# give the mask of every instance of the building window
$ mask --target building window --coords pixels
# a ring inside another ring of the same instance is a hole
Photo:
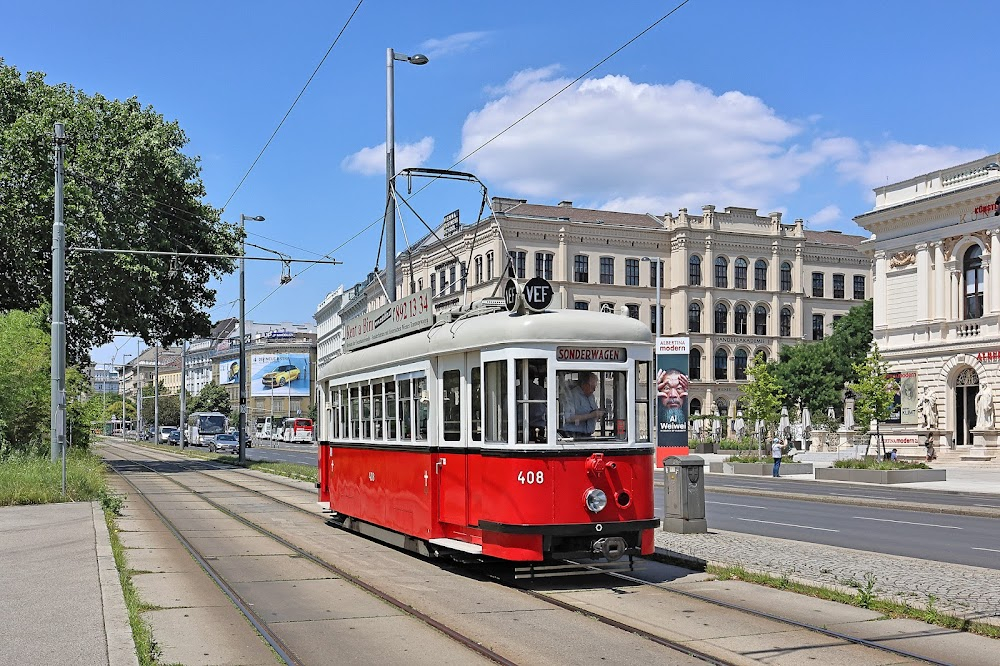
[[[664,284],[663,265],[663,261],[658,259],[650,260],[650,287],[657,287],[658,285],[662,286]],[[700,277],[700,265],[699,267],[699,279]]]
[[[728,288],[728,263],[727,259],[723,257],[720,257],[715,260],[715,288]]]
[[[457,285],[457,265],[452,264],[449,269],[449,293],[454,293]]]
[[[615,314],[615,304],[611,302],[600,302],[600,312],[604,313]]]
[[[728,333],[728,309],[726,305],[722,304],[717,304],[715,310],[715,320],[714,333]]]
[[[509,254],[508,275],[513,278],[524,279],[525,275],[526,252],[520,251],[510,251]]]
[[[845,296],[845,276],[842,274],[833,274],[833,297],[836,299],[843,299]]]
[[[754,310],[754,335],[767,335],[767,311],[765,307],[761,306],[757,306]]]
[[[824,297],[824,274],[821,272],[814,272],[812,275],[812,295],[815,297]]]
[[[842,319],[843,315],[833,315],[832,320],[832,327],[835,332],[837,324],[841,319]]]
[[[734,307],[734,334],[747,334],[748,318],[748,310],[746,306],[742,304],[740,304]]]
[[[467,265],[464,261],[460,263],[461,288],[463,291],[466,289],[467,281]]]
[[[786,307],[780,311],[780,336],[785,337],[790,337],[791,335],[792,311]]]
[[[696,348],[692,348],[689,354],[689,371],[688,375],[690,380],[694,380],[696,381],[701,379],[701,370],[702,354],[700,350]]]
[[[821,314],[814,314],[812,320],[812,334],[813,340],[822,340],[824,337],[824,316]]]
[[[714,361],[714,378],[717,380],[728,380],[728,357],[725,350],[721,349],[715,352]]]
[[[600,257],[600,284],[614,284],[614,257]]]
[[[639,305],[635,304],[628,304],[626,305],[628,312],[628,317],[638,320],[639,318]]]
[[[446,269],[441,269],[439,273],[439,280],[440,294],[444,294],[448,287],[448,285]]]
[[[984,294],[984,270],[982,266],[982,248],[978,245],[974,245],[965,252],[963,260],[964,286],[964,319],[975,319],[983,316]]]
[[[625,274],[625,284],[629,286],[639,286],[639,259],[626,259]]]
[[[417,291],[422,291],[424,287],[423,286],[423,278],[418,278],[417,283]]]
[[[431,296],[437,296],[436,289],[436,274],[432,272],[430,276],[430,284]]]
[[[865,300],[865,286],[866,280],[864,275],[855,275],[853,282],[854,300]]]
[[[589,310],[589,302],[585,301],[574,301],[574,310]]]
[[[755,290],[760,291],[767,291],[767,262],[762,259],[758,259],[755,263]]]
[[[699,256],[695,255],[690,257],[689,262],[689,286],[699,286],[702,284],[701,259]]]
[[[657,330],[657,325],[656,306],[651,304],[650,309],[650,327],[651,331],[654,335],[658,335],[661,331]],[[660,321],[662,324],[664,307],[661,304],[660,309]],[[662,329],[662,325],[660,328]]]
[[[494,253],[491,251],[487,253],[487,280],[492,280],[494,273]]]
[[[477,285],[483,282],[483,257],[480,255],[476,256],[474,261],[475,271],[475,279]]]
[[[767,363],[768,355],[766,350],[760,349],[762,350],[758,350],[754,357],[755,363],[759,362],[760,363]]]
[[[742,258],[737,258],[734,263],[734,268],[735,272],[734,279],[734,286],[738,289],[747,289],[748,267],[748,262]]]
[[[574,281],[585,283],[589,281],[589,257],[586,255],[576,255],[574,258]]]
[[[792,265],[788,262],[783,262],[780,267],[780,290],[783,292],[792,292]]]
[[[535,252],[535,276],[548,280],[552,280],[553,260],[553,254],[540,252]]]
[[[748,360],[748,353],[745,349],[737,349],[734,355],[734,375],[736,380],[746,380],[747,376],[746,372]]]
[[[699,333],[701,330],[701,306],[697,303],[691,303],[689,306],[689,332]]]

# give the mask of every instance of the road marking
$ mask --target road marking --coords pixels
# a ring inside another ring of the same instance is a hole
[[[711,501],[706,501],[705,504],[715,504],[731,506],[760,509],[765,509],[765,507],[753,505],[747,505],[731,503]]]
[[[993,505],[979,504],[975,504],[972,506],[991,508],[1000,508],[1000,505]]]
[[[839,530],[792,524],[761,520],[741,518],[736,519],[747,522],[752,522],[770,524],[774,525],[794,527],[798,528],[832,532],[839,532]]]
[[[863,520],[904,524],[935,527],[947,529],[953,529],[960,530],[964,528],[954,526],[947,526],[935,524],[930,524],[915,522],[884,519],[865,517],[859,517],[855,516],[854,519]]]
[[[847,494],[829,493],[829,495],[834,496],[856,498],[867,498],[874,499],[887,500],[891,498],[884,496],[870,496],[851,494]]]
[[[996,549],[982,548],[972,547],[973,550],[985,551],[992,552],[1000,553],[1000,550]]]

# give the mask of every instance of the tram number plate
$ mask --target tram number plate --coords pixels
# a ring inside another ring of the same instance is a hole
[[[522,470],[518,473],[517,480],[522,484],[527,484],[531,485],[544,483],[544,471],[540,470],[536,471],[528,471],[526,472]]]

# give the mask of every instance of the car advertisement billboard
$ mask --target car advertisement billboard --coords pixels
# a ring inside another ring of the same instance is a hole
[[[218,380],[220,385],[229,385],[238,384],[239,380],[239,359],[230,359],[218,362]]]
[[[304,397],[310,395],[310,359],[308,354],[256,354],[252,356],[250,384],[250,395],[255,397],[274,396],[297,396]]]

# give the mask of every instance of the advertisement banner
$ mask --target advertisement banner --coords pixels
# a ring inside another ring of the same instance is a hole
[[[917,376],[915,371],[901,372],[887,373],[886,377],[889,381],[889,387],[893,394],[893,409],[885,423],[914,425],[918,423],[917,404]]]
[[[310,395],[310,359],[308,353],[290,353],[288,354],[256,354],[252,356],[250,384],[250,395],[254,397],[274,396],[279,397],[289,396],[302,397]]]
[[[688,389],[689,383],[688,370],[690,346],[688,337],[661,337],[656,339],[656,439],[657,447],[656,460],[657,466],[662,467],[664,459],[671,455],[688,455]]]
[[[218,362],[218,380],[220,385],[224,385],[238,384],[240,375],[239,360],[236,358]]]

